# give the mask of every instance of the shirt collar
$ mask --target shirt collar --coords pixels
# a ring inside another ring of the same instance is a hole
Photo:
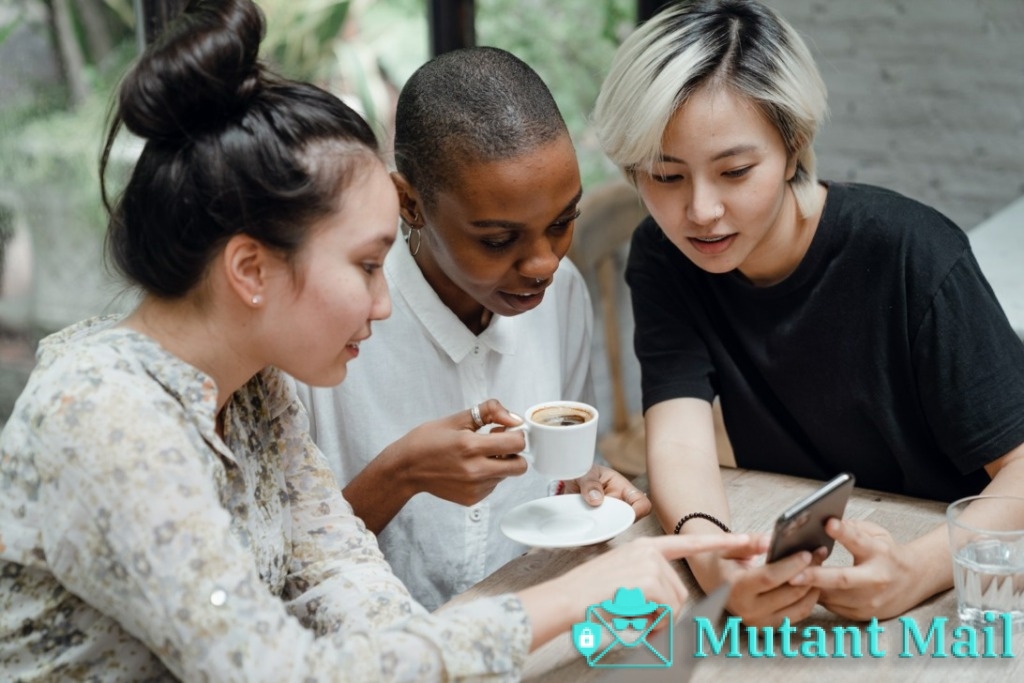
[[[124,316],[109,315],[88,319],[70,326],[41,342],[40,356],[59,356],[63,348],[92,336],[95,341],[107,343],[125,355],[127,362],[137,362],[147,374],[180,404],[205,441],[230,463],[237,464],[236,458],[216,433],[216,412],[217,388],[213,378],[164,349],[157,341],[148,336],[128,328],[118,326]]]
[[[441,349],[456,363],[460,362],[476,348],[482,345],[503,355],[515,355],[518,325],[515,318],[495,315],[486,329],[478,336],[473,334],[441,300],[422,274],[405,243],[400,240],[390,252],[385,262],[385,270],[393,293],[401,297],[417,320],[421,323]]]

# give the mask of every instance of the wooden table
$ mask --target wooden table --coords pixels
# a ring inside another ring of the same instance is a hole
[[[774,659],[748,657],[745,644],[740,658],[728,658],[725,651],[699,661],[691,681],[728,681],[748,679],[757,683],[813,681],[819,683],[894,681],[1024,681],[1024,634],[1015,634],[1011,640],[1013,657],[967,659],[950,656],[950,644],[963,640],[963,632],[954,637],[953,630],[959,625],[952,589],[920,605],[905,616],[913,621],[922,636],[926,636],[934,618],[945,617],[945,658],[933,657],[934,641],[920,654],[903,622],[897,619],[878,622],[883,629],[876,642],[885,656],[870,657],[865,623],[848,622],[819,606],[808,619],[797,624],[798,629],[813,625],[822,627],[828,633],[829,653],[834,652],[831,628],[837,625],[861,627],[863,658],[782,658],[776,636]],[[663,533],[652,514],[608,543],[573,549],[535,549],[516,559],[456,599],[460,602],[477,597],[516,591],[554,577],[589,559],[633,538]],[[821,483],[787,476],[730,468],[721,469],[732,511],[733,528],[742,531],[769,531],[773,520],[782,510],[818,487]],[[887,528],[898,541],[907,541],[944,522],[944,504],[856,488],[845,517],[870,520]],[[593,678],[599,670],[590,668],[573,647],[567,634],[548,643],[530,656],[524,674],[524,680],[551,681],[584,681]],[[838,544],[827,564],[852,565],[852,557]],[[702,594],[684,563],[679,564],[680,575],[693,596]],[[1001,629],[995,628],[994,653],[1003,654]],[[799,629],[791,642],[795,650],[803,641]],[[984,652],[983,633],[978,631],[978,652]],[[625,682],[637,677],[628,670],[620,672]],[[910,657],[900,657],[906,639]],[[636,483],[643,489],[647,483],[641,476]]]

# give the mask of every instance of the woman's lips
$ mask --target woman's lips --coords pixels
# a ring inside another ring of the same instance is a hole
[[[710,255],[720,254],[729,248],[738,234],[734,233],[726,236],[707,238],[687,238],[691,245],[698,251],[703,254]]]
[[[499,291],[502,300],[506,302],[510,308],[520,313],[533,309],[540,304],[544,296],[544,289],[537,292],[523,293],[514,293]]]

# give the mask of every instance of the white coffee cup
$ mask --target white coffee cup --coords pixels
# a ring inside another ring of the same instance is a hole
[[[554,479],[572,480],[585,474],[593,467],[599,414],[595,407],[575,401],[551,401],[532,406],[525,412],[523,424],[513,427],[508,431],[523,431],[526,438],[526,447],[521,454],[538,472]]]

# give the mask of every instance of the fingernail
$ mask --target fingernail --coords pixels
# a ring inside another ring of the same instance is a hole
[[[586,496],[592,501],[597,501],[600,497],[600,493],[596,490],[591,489]]]
[[[520,423],[524,422],[524,419],[515,413],[509,412],[509,415],[515,422]]]
[[[802,572],[792,578],[790,582],[793,585],[803,585],[806,581],[807,578],[805,573]]]

